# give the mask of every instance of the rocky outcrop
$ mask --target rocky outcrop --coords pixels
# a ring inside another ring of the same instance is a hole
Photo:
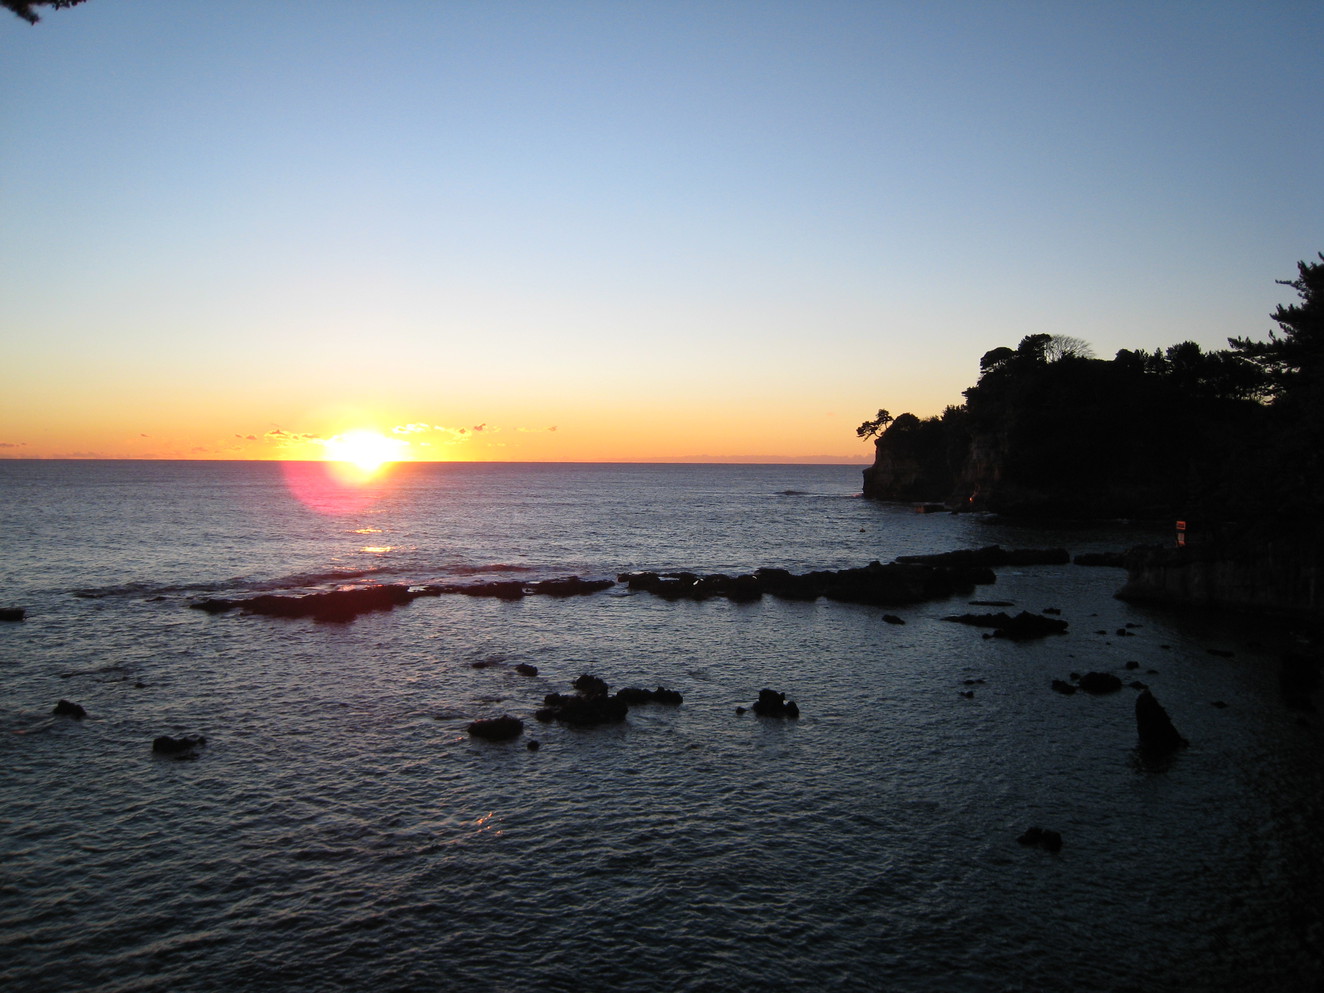
[[[24,620],[26,615],[26,609],[15,607],[4,607],[0,609],[0,622],[19,622]]]
[[[1015,641],[1023,641],[1045,637],[1051,634],[1065,634],[1069,622],[1023,611],[1014,617],[1004,612],[993,614],[969,614],[946,616],[945,620],[972,626],[993,628],[992,634],[984,637],[1004,638]]]
[[[624,721],[628,712],[629,704],[621,695],[609,696],[609,686],[604,680],[590,674],[583,674],[575,680],[574,685],[577,692],[573,695],[554,693],[545,696],[543,707],[536,711],[534,716],[541,722],[557,721],[579,727],[588,727]]]
[[[86,712],[85,708],[78,704],[64,699],[60,699],[51,712],[53,716],[65,716],[77,719],[81,719],[86,716]]]
[[[522,721],[508,714],[496,718],[475,720],[466,727],[469,736],[491,741],[505,741],[512,740],[523,733],[524,726]]]
[[[785,693],[781,693],[765,688],[760,691],[758,700],[754,703],[752,708],[755,714],[760,716],[796,719],[801,715],[799,709],[795,701],[787,701]]]
[[[517,600],[527,596],[544,595],[560,598],[592,594],[614,586],[613,580],[588,580],[575,576],[561,578],[530,582],[514,581],[416,586],[404,584],[384,584],[360,588],[294,595],[270,594],[246,598],[213,598],[190,603],[191,608],[214,614],[237,610],[241,613],[284,618],[310,618],[326,622],[348,622],[365,613],[391,610],[421,597],[454,594],[510,600]]]
[[[340,623],[351,621],[362,613],[386,611],[410,602],[422,594],[409,586],[401,584],[385,584],[362,588],[314,593],[298,596],[288,596],[271,594],[248,598],[230,599],[216,598],[190,603],[191,608],[214,614],[237,610],[246,614],[288,618],[312,618],[318,621]]]
[[[1187,745],[1187,741],[1177,732],[1165,710],[1158,702],[1147,688],[1136,697],[1135,712],[1140,748],[1152,754],[1167,754]]]
[[[974,567],[991,568],[1011,566],[1066,564],[1072,560],[1068,551],[1062,548],[1040,549],[1005,549],[996,545],[977,549],[962,549],[946,553],[899,556],[896,561],[902,563],[911,563],[947,567]]]
[[[1102,695],[1120,691],[1123,686],[1121,679],[1112,673],[1090,671],[1079,677],[1078,684],[1082,691],[1095,695]]]
[[[622,574],[617,578],[631,590],[645,591],[670,600],[702,600],[721,596],[739,602],[755,600],[766,594],[783,599],[809,601],[822,597],[840,602],[882,606],[913,604],[970,592],[976,585],[995,582],[996,578],[989,568],[963,565],[933,566],[907,562],[897,562],[885,565],[875,561],[861,568],[794,574],[784,569],[762,568],[751,574],[737,576],[642,572]]]
[[[1230,610],[1282,613],[1324,619],[1324,544],[1317,538],[1302,538],[1287,534],[1266,539],[1248,535],[1230,539],[1213,539],[1183,547],[1144,546],[1130,550],[1125,557],[1128,579],[1116,596],[1127,601]]]
[[[630,706],[635,706],[647,704],[658,704],[670,706],[679,706],[683,701],[683,696],[679,692],[659,686],[653,691],[645,688],[629,687],[619,690],[616,695]]]

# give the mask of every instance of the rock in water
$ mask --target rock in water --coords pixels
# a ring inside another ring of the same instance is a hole
[[[1119,677],[1111,673],[1089,672],[1079,678],[1079,688],[1088,693],[1098,695],[1116,692],[1120,690],[1123,684]]]
[[[1165,710],[1147,688],[1137,696],[1135,710],[1137,726],[1141,748],[1149,753],[1160,754],[1169,753],[1187,745],[1187,741],[1177,732]]]
[[[1033,826],[1016,839],[1021,845],[1039,847],[1051,853],[1058,853],[1062,847],[1062,837],[1058,831]]]
[[[760,691],[759,698],[753,705],[754,712],[761,716],[768,716],[790,718],[799,718],[799,708],[794,701],[787,701],[784,694],[764,688]]]
[[[522,721],[508,714],[504,714],[500,717],[473,721],[466,727],[470,736],[492,741],[504,741],[511,740],[522,734],[524,726]]]
[[[68,701],[64,699],[60,699],[52,710],[52,716],[66,716],[77,719],[80,719],[86,716],[86,710],[81,705]]]
[[[206,744],[206,738],[201,735],[192,734],[176,738],[164,735],[154,739],[152,749],[154,753],[180,759],[189,759],[197,757],[197,749]]]

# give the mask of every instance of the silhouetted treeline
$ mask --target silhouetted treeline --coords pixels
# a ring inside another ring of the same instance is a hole
[[[1272,316],[1281,328],[1266,341],[1230,339],[1230,349],[1210,352],[1189,341],[1151,352],[1122,350],[1111,360],[1093,359],[1083,341],[1044,334],[1028,335],[1015,348],[999,347],[982,356],[978,383],[964,392],[965,403],[927,420],[901,413],[878,435],[876,463],[865,473],[865,494],[882,499],[944,501],[954,506],[1022,514],[1091,517],[1163,517],[1175,515],[1209,519],[1266,515],[1298,516],[1319,507],[1323,491],[1324,394],[1324,264],[1302,262],[1297,280],[1283,282],[1299,292],[1299,304],[1279,308]]]

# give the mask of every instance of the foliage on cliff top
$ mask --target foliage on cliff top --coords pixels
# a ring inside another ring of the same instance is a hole
[[[1324,264],[1301,262],[1298,279],[1282,283],[1298,290],[1300,304],[1279,307],[1272,316],[1282,329],[1266,342],[1230,338],[1231,350],[1207,352],[1190,340],[1151,352],[1123,349],[1110,361],[1093,359],[1085,342],[1046,334],[1027,335],[1016,348],[996,348],[981,357],[979,382],[964,392],[965,405],[923,421],[908,413],[897,416],[877,440],[878,451],[923,467],[922,479],[932,492],[944,486],[948,500],[1002,511],[1089,516],[1167,514],[1215,517],[1299,516],[1318,506],[1324,471]],[[936,499],[940,494],[890,493],[866,478],[866,494],[885,499]]]

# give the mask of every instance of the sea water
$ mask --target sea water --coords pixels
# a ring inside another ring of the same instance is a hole
[[[636,569],[739,573],[767,566],[807,572],[991,544],[1101,552],[1170,537],[1140,525],[1034,527],[976,515],[925,514],[860,499],[858,466],[402,465],[361,486],[329,484],[317,467],[261,463],[0,461],[0,606],[26,607],[27,620],[0,626],[0,987],[22,991],[767,990],[1063,991],[1318,990],[1321,979],[1321,738],[1318,719],[1287,709],[1277,689],[1277,655],[1294,647],[1289,626],[1138,607],[1113,599],[1124,572],[1072,565],[999,568],[996,584],[944,601],[884,609],[830,602],[670,602],[620,586],[588,597],[501,600],[447,594],[341,624],[192,611],[198,599],[391,584],[611,576]],[[672,687],[684,705],[633,707],[624,724],[582,730],[534,721],[533,710],[585,672],[619,686]],[[1148,683],[1191,746],[1158,767],[1137,756],[1133,689],[1099,697],[1053,693],[1050,682],[1093,669]],[[1068,634],[1020,644],[943,619],[972,610],[970,599],[1061,610]],[[508,744],[471,740],[466,724],[505,712],[526,720],[526,735]],[[766,686],[799,703],[798,721],[740,715]],[[194,761],[154,757],[150,744],[158,734],[206,736]],[[1059,853],[1016,843],[1030,825],[1062,833]],[[61,697],[88,709],[82,721],[49,715]]]

